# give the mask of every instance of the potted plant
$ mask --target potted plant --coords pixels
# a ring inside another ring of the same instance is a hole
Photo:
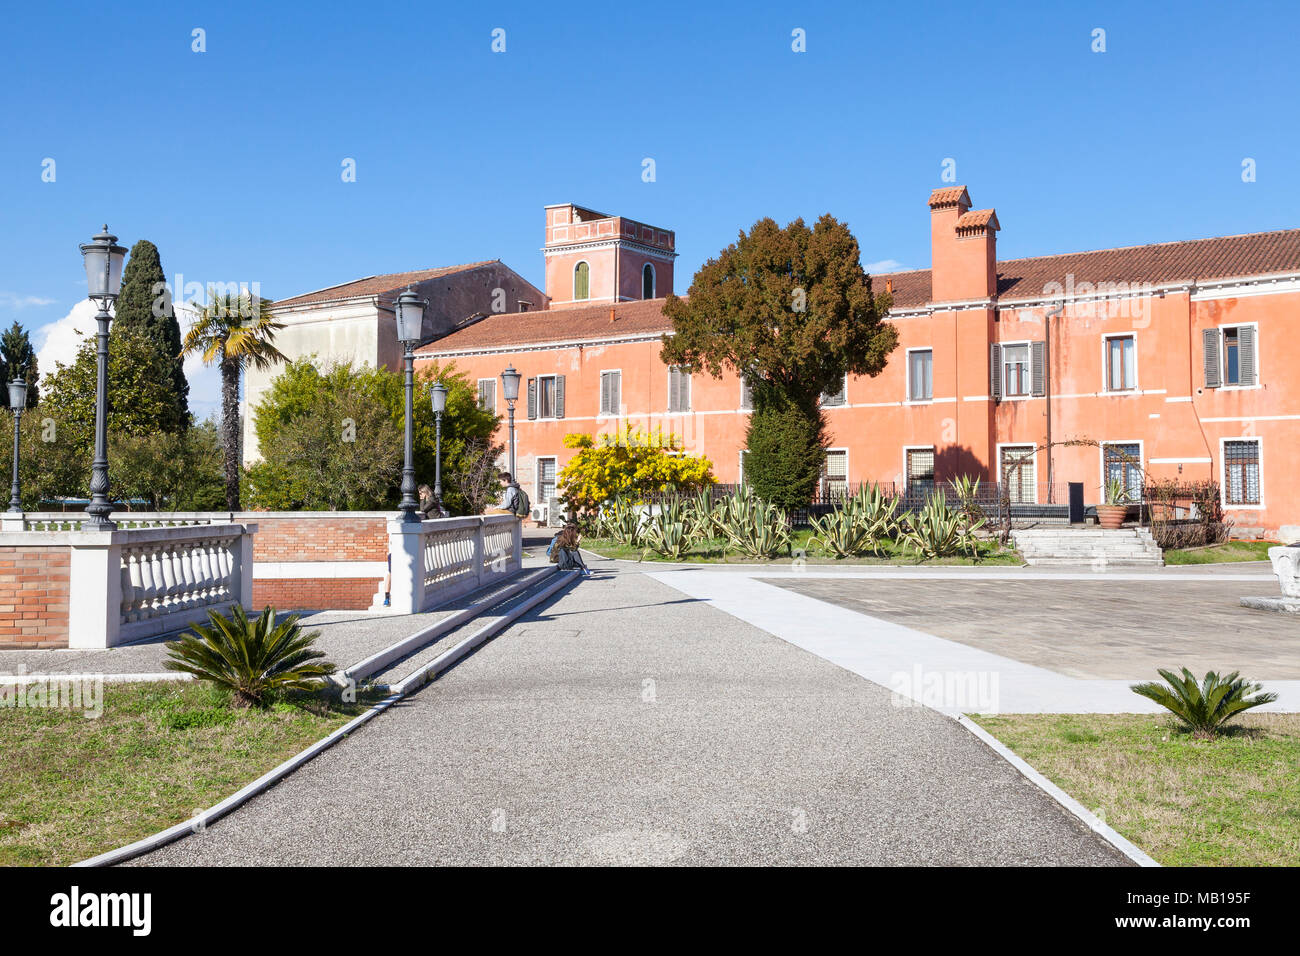
[[[1106,503],[1096,505],[1096,511],[1099,525],[1104,529],[1113,530],[1120,528],[1127,514],[1127,506],[1130,496],[1125,485],[1120,479],[1112,478],[1107,481],[1105,488]]]

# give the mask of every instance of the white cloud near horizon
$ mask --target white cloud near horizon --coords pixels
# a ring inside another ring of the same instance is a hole
[[[886,259],[875,262],[864,264],[863,268],[870,276],[896,272],[911,271],[909,267],[893,259]]]
[[[54,304],[56,299],[32,295],[21,295],[6,291],[0,291],[0,307],[13,310],[20,310],[31,307],[42,307]]]
[[[84,338],[95,331],[96,306],[88,299],[82,299],[62,318],[35,329],[32,333],[33,344],[37,351],[38,366],[42,380],[55,371],[57,364],[71,365]],[[200,421],[218,412],[220,408],[220,377],[215,367],[204,366],[199,355],[186,357],[183,370],[190,387],[188,402],[195,419]],[[174,306],[184,336],[193,322],[195,315],[187,304],[179,303]]]

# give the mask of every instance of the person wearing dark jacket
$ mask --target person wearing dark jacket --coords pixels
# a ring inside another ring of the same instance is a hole
[[[584,577],[589,576],[591,572],[586,566],[580,552],[580,533],[577,523],[569,522],[555,535],[548,550],[551,562],[557,564],[561,570],[579,570]]]
[[[449,514],[439,499],[428,485],[421,484],[418,489],[419,501],[417,512],[423,519],[440,518],[448,517]]]

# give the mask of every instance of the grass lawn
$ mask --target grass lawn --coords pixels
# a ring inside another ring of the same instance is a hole
[[[298,703],[280,702],[265,710],[233,708],[226,692],[202,682],[105,683],[101,716],[90,720],[78,709],[0,707],[0,750],[4,755],[5,772],[0,778],[0,865],[66,865],[131,842],[186,819],[216,803],[362,712],[368,703],[344,704],[316,699]]]
[[[976,716],[972,718],[1038,770],[1162,864],[1223,866],[1300,865],[1300,714],[1245,714],[1236,719],[1222,736],[1210,741],[1197,740],[1177,729],[1175,720],[1158,715],[1024,715]]]
[[[1183,549],[1172,549],[1164,551],[1164,559],[1167,565],[1190,565],[1212,563],[1268,560],[1268,548],[1277,546],[1277,542],[1239,541],[1231,541],[1222,544]]]
[[[889,566],[894,565],[913,566],[919,563],[926,566],[1001,565],[1022,565],[1023,561],[1014,549],[1003,549],[994,541],[980,542],[980,561],[964,556],[918,562],[915,555],[890,542],[886,545],[887,555],[838,559],[820,553],[817,546],[810,544],[811,531],[801,530],[792,534],[792,551],[804,551],[808,564],[837,566],[866,565]],[[674,563],[730,563],[743,564],[764,563],[765,559],[749,557],[733,551],[725,553],[723,539],[708,539]],[[642,559],[642,549],[628,547],[613,540],[583,536],[582,547],[605,557],[632,560]],[[675,561],[650,551],[643,554],[646,561]],[[773,564],[789,563],[794,559],[787,556],[768,560]]]

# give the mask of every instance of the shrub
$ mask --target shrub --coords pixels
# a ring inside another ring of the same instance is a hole
[[[604,506],[600,511],[595,522],[595,527],[597,536],[611,539],[627,547],[639,547],[641,540],[641,530],[644,519],[642,512],[634,503],[623,497],[618,497]]]
[[[708,458],[684,454],[678,437],[661,431],[646,432],[630,427],[611,435],[568,434],[563,444],[578,451],[559,473],[559,495],[565,501],[569,515],[580,521],[587,521],[613,499],[624,498],[641,503],[656,492],[694,493],[713,484],[712,465]]]
[[[324,653],[311,647],[321,632],[303,633],[295,614],[276,624],[275,610],[268,606],[257,619],[250,620],[241,606],[234,605],[230,618],[209,610],[210,626],[192,625],[192,633],[166,644],[170,657],[162,665],[169,670],[188,673],[231,689],[237,706],[265,705],[272,693],[293,690],[316,691],[323,687],[325,677],[334,672],[336,666],[324,660]]]
[[[782,396],[774,389],[756,388],[754,392],[755,407],[748,426],[744,471],[745,482],[763,500],[787,511],[806,506],[816,491],[825,458],[825,417],[819,408],[806,408]]]
[[[1182,668],[1182,679],[1164,668],[1158,671],[1168,686],[1154,682],[1145,682],[1131,686],[1134,692],[1150,699],[1171,712],[1184,723],[1194,736],[1206,739],[1214,737],[1225,723],[1235,715],[1249,709],[1275,701],[1278,695],[1274,693],[1260,693],[1261,685],[1242,680],[1236,671],[1223,677],[1212,671],[1208,672],[1200,685],[1187,668]]]

